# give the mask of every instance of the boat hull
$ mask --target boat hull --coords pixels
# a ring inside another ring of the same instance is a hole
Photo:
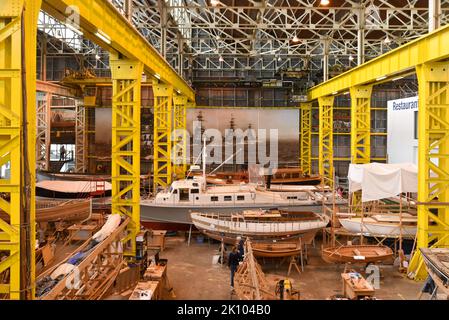
[[[340,263],[363,264],[391,261],[393,257],[393,251],[389,248],[385,246],[367,245],[355,245],[353,246],[345,246],[325,248],[322,249],[322,257],[325,262],[330,263]],[[364,257],[364,259],[357,259],[354,257],[359,255]]]
[[[381,236],[395,238],[399,237],[401,233],[401,229],[398,224],[389,223],[363,222],[363,224],[360,220],[354,219],[339,219],[342,226],[349,232],[357,234],[361,232],[367,236]],[[417,226],[411,226],[404,225],[402,228],[402,236],[406,238],[414,238],[416,234],[417,230]]]
[[[263,243],[256,243],[252,242],[252,251],[255,257],[272,258],[279,258],[293,256],[299,256],[301,253],[301,247],[299,243],[275,243],[271,244]]]
[[[163,206],[150,203],[146,204],[141,202],[140,208],[142,221],[153,222],[175,223],[180,224],[192,224],[191,215],[190,217],[191,212],[208,213],[214,213],[219,212],[223,215],[229,215],[236,212],[245,210],[266,209],[278,208],[279,209],[287,209],[290,211],[310,211],[316,213],[322,213],[322,205],[315,204],[313,205],[295,205],[291,206],[287,205],[286,206],[269,204],[263,205],[264,204],[241,206],[227,206],[229,207],[221,206],[212,206],[208,207],[204,206]]]

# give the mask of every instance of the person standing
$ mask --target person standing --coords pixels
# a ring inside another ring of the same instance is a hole
[[[231,274],[231,287],[233,290],[234,286],[234,276],[237,269],[238,268],[240,259],[239,260],[240,255],[238,251],[236,246],[234,246],[230,254],[229,253],[228,264],[229,268],[230,266]]]
[[[65,160],[65,156],[66,152],[64,145],[61,145],[60,150],[60,161],[64,161]]]
[[[239,257],[239,261],[243,261],[244,255],[244,240],[240,237],[237,238],[238,242],[238,249]]]

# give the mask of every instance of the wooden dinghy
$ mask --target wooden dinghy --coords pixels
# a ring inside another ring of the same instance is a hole
[[[258,242],[252,242],[253,254],[257,257],[277,258],[281,257],[296,256],[300,255],[301,250],[301,246],[300,242],[274,242],[270,243]]]
[[[322,256],[323,260],[329,263],[341,263],[364,264],[371,263],[382,262],[393,259],[393,252],[390,248],[386,246],[370,245],[349,245],[347,246],[340,246],[324,248],[322,250]]]
[[[191,218],[193,223],[197,229],[211,238],[226,243],[233,244],[238,236],[243,237],[249,237],[255,241],[270,240],[285,241],[300,237],[304,238],[302,243],[309,243],[314,237],[317,231],[325,227],[329,222],[329,218],[312,212],[298,212],[273,209],[271,210],[248,210],[230,215],[224,215],[195,212],[191,212]]]

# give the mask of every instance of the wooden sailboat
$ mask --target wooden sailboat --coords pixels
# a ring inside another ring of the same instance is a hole
[[[299,237],[304,237],[303,243],[309,242],[315,235],[317,231],[325,227],[329,223],[329,218],[312,212],[298,212],[273,209],[269,210],[247,210],[229,215],[224,215],[195,212],[191,212],[191,219],[196,228],[211,238],[228,243],[233,244],[238,236],[245,237],[251,237],[252,241],[273,240],[284,241]]]
[[[393,255],[393,251],[389,247],[385,246],[373,245],[347,245],[345,246],[339,246],[324,248],[322,250],[322,256],[323,260],[329,263],[342,263],[363,264],[381,262],[387,261],[392,259]]]

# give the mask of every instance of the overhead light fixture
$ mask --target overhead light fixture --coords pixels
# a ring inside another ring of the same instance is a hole
[[[301,40],[297,37],[296,33],[295,35],[292,40],[292,41],[296,43],[300,41]]]
[[[108,44],[111,44],[111,39],[107,34],[103,32],[99,29],[98,30],[95,34],[95,35],[103,41]]]
[[[386,76],[382,76],[378,78],[377,77],[376,81],[380,81],[385,79],[388,77]]]
[[[355,60],[354,59],[354,58],[351,54],[349,57],[350,62],[351,61]]]
[[[178,89],[176,89],[176,92],[179,94],[181,94],[181,91]]]
[[[280,61],[282,61],[282,57],[280,55],[277,60]]]
[[[336,91],[331,94],[334,95],[338,94],[338,91]]]
[[[397,81],[404,78],[404,76],[398,76],[400,77],[393,78],[392,81]]]
[[[95,58],[96,60],[100,60],[101,57],[97,54],[96,53]]]
[[[212,6],[216,6],[221,2],[218,0],[211,0],[210,3]]]
[[[220,62],[223,62],[224,60],[223,56],[220,56],[219,59]]]
[[[326,6],[330,4],[330,1],[328,0],[321,0],[320,3],[320,5]]]
[[[157,73],[154,74],[155,78],[156,78],[160,80],[161,78],[161,76]]]
[[[83,32],[76,27],[72,23],[68,22],[65,25],[66,27],[75,33],[81,36],[83,35]]]
[[[387,44],[391,42],[391,41],[388,36],[387,36],[384,41],[385,44]]]
[[[351,93],[348,91],[347,91],[343,93],[343,95],[347,95]]]
[[[220,35],[217,35],[216,38],[216,40],[220,40],[221,39]]]

